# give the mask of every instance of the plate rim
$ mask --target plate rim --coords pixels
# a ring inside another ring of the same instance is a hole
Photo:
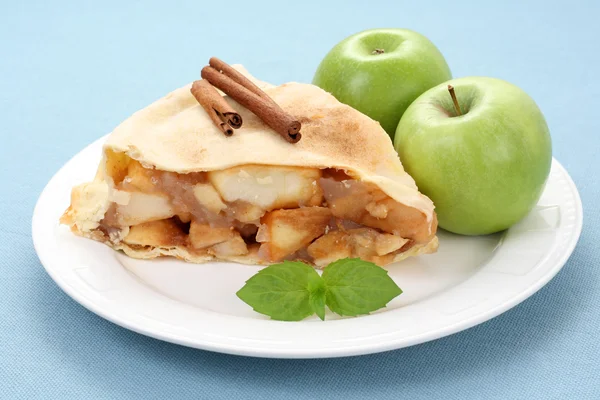
[[[50,179],[40,194],[35,206],[32,218],[32,237],[35,250],[43,267],[56,284],[71,298],[93,313],[115,324],[140,334],[161,340],[189,347],[229,354],[268,358],[332,358],[377,353],[407,347],[441,338],[465,330],[496,317],[524,301],[545,286],[563,267],[573,252],[581,235],[583,223],[583,209],[581,199],[575,183],[565,168],[554,157],[552,165],[560,170],[573,197],[575,213],[574,228],[571,235],[566,241],[566,246],[558,258],[554,260],[551,268],[534,282],[501,303],[437,329],[409,336],[392,337],[383,342],[375,341],[371,343],[354,346],[350,343],[335,348],[295,349],[291,348],[283,351],[281,349],[249,344],[243,346],[233,343],[221,343],[205,341],[199,343],[171,334],[162,334],[153,330],[139,326],[109,312],[75,290],[51,267],[50,254],[43,252],[41,243],[44,239],[38,232],[45,199],[52,185],[83,151],[104,142],[107,136],[103,136],[82,149],[67,161]],[[275,323],[283,323],[278,321],[268,321]]]

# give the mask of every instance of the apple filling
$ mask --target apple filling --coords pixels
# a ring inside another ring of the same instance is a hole
[[[435,226],[430,230],[423,214],[394,200],[373,184],[359,181],[339,170],[314,168],[248,165],[217,171],[183,174],[146,168],[136,160],[129,160],[117,167],[109,165],[108,172],[114,183],[110,205],[98,228],[105,241],[120,241],[133,249],[153,247],[170,248],[183,247],[191,254],[212,256],[225,259],[248,257],[262,263],[269,263],[285,260],[302,260],[322,267],[335,260],[347,257],[359,257],[383,266],[416,244],[427,244],[435,234]],[[117,238],[110,233],[120,229],[127,235]]]

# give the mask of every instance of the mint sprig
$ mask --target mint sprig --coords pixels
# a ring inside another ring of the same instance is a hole
[[[282,263],[273,265],[263,269],[249,279],[244,286],[235,294],[259,313],[267,315],[276,320],[289,321],[298,321],[314,314],[320,302],[319,297],[325,297],[325,292],[321,278],[313,268],[303,263],[286,261]]]
[[[389,276],[386,270],[372,263],[355,258],[338,260],[328,265],[323,272],[322,278],[326,287],[326,305],[332,311],[343,316],[355,316],[365,314],[383,307],[390,301],[403,292]]]
[[[321,276],[311,267],[301,262],[286,261],[263,269],[249,279],[244,286],[237,292],[237,296],[255,310],[276,320],[289,321],[298,321],[316,313],[321,320],[325,320],[325,304],[332,311],[342,316],[354,316],[366,314],[384,307],[388,302],[403,292],[389,276],[386,270],[370,262],[355,258],[339,260],[328,265]]]

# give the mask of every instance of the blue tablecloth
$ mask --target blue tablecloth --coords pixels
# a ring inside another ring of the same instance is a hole
[[[577,2],[380,1],[212,2],[106,1],[3,2],[0,11],[0,399],[304,399],[600,399],[600,209],[600,154],[599,2]],[[216,354],[157,341],[120,328],[85,310],[61,291],[43,270],[32,247],[30,218],[38,194],[57,169],[84,146],[109,131],[130,114],[172,90],[198,77],[200,67],[214,54],[230,62],[243,62],[256,76],[278,84],[292,80],[310,82],[319,61],[336,42],[353,33],[371,27],[407,27],[424,33],[441,49],[456,76],[481,75],[503,78],[523,87],[539,104],[551,128],[555,157],[569,170],[581,193],[585,212],[582,238],[566,266],[545,288],[511,311],[470,330],[426,344],[375,355],[329,360],[268,360]]]

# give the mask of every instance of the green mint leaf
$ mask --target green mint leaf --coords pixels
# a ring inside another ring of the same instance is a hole
[[[276,320],[289,321],[299,321],[311,315],[317,311],[319,306],[319,291],[325,291],[321,278],[313,268],[301,262],[294,262],[286,261],[282,263],[272,265],[263,269],[249,279],[244,286],[236,293],[239,298],[250,306],[257,312],[267,315]]]
[[[372,312],[383,307],[394,298],[403,292],[389,276],[386,270],[370,262],[355,258],[339,260],[328,265],[322,275],[326,289],[326,304],[331,311],[343,316],[355,316]]]
[[[309,302],[313,311],[321,320],[325,320],[325,308],[326,290],[324,282],[322,278],[316,272],[314,275],[310,275],[309,280],[309,286],[308,286],[310,294],[309,297]]]
[[[319,318],[324,321],[325,319],[325,301],[326,297],[325,290],[323,290],[316,293],[310,295],[309,300],[312,309],[314,313],[316,313]]]

